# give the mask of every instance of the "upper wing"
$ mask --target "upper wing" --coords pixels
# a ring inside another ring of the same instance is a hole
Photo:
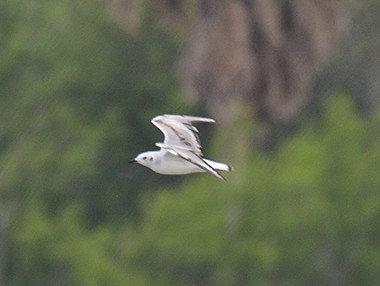
[[[176,147],[192,151],[196,154],[200,156],[202,155],[200,142],[197,128],[191,124],[194,123],[201,122],[214,123],[215,120],[208,118],[191,116],[171,115],[160,115],[152,118],[152,123],[162,131],[165,137],[164,144],[172,147]]]

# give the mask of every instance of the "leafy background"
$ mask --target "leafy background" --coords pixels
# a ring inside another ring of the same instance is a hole
[[[234,105],[232,123],[201,128],[206,155],[233,164],[235,171],[227,175],[227,184],[204,174],[181,177],[165,177],[126,162],[140,152],[151,148],[162,136],[149,121],[155,114],[168,113],[209,115],[205,104],[190,104],[184,96],[174,66],[185,35],[182,28],[170,33],[158,25],[150,4],[144,5],[141,28],[132,34],[126,32],[103,1],[42,0],[32,1],[3,0],[0,6],[0,285],[377,285],[380,281],[380,227],[380,112],[378,106],[379,48],[378,1],[365,0],[354,12],[352,30],[340,49],[318,74],[313,93],[314,98],[323,98],[316,108],[306,107],[298,119],[297,127],[271,151],[265,151],[252,139],[259,124],[252,122],[252,111],[239,101]]]

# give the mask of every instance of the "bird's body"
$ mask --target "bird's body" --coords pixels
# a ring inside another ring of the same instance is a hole
[[[162,148],[161,150],[157,151],[152,151],[156,163],[150,167],[154,171],[157,173],[167,175],[178,175],[194,173],[204,171],[196,165],[190,163],[187,161],[177,157],[177,156],[171,154]],[[164,166],[164,168],[161,167]]]
[[[193,173],[207,172],[198,166],[170,153],[163,149],[157,151],[152,151],[150,152],[156,163],[149,168],[157,173],[165,175],[181,175]],[[216,162],[209,160],[203,158],[203,161],[207,163],[210,167],[218,171],[230,171],[231,167],[225,164]],[[164,168],[161,167],[164,166]]]
[[[201,147],[197,129],[191,124],[198,122],[215,122],[213,119],[201,117],[173,115],[160,115],[152,119],[152,123],[158,127],[164,134],[165,138],[163,143],[155,143],[161,150],[144,152],[138,155],[132,162],[137,162],[144,166],[149,168],[157,173],[167,175],[180,175],[203,172],[208,172],[224,180],[223,176],[219,174],[219,171],[232,171],[231,167],[225,164],[212,161],[202,157]]]

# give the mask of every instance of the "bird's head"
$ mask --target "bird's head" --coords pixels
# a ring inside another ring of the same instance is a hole
[[[132,163],[136,162],[146,167],[150,168],[152,165],[154,161],[154,152],[150,151],[146,152],[141,153],[134,158],[134,159],[128,162]]]

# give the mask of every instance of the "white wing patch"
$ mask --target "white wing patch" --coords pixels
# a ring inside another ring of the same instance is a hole
[[[209,118],[189,116],[171,115],[160,115],[152,119],[152,123],[162,131],[165,137],[164,142],[168,146],[181,148],[193,151],[197,155],[202,156],[201,146],[199,138],[197,128],[191,123],[204,122],[209,123],[213,123],[216,121]]]

